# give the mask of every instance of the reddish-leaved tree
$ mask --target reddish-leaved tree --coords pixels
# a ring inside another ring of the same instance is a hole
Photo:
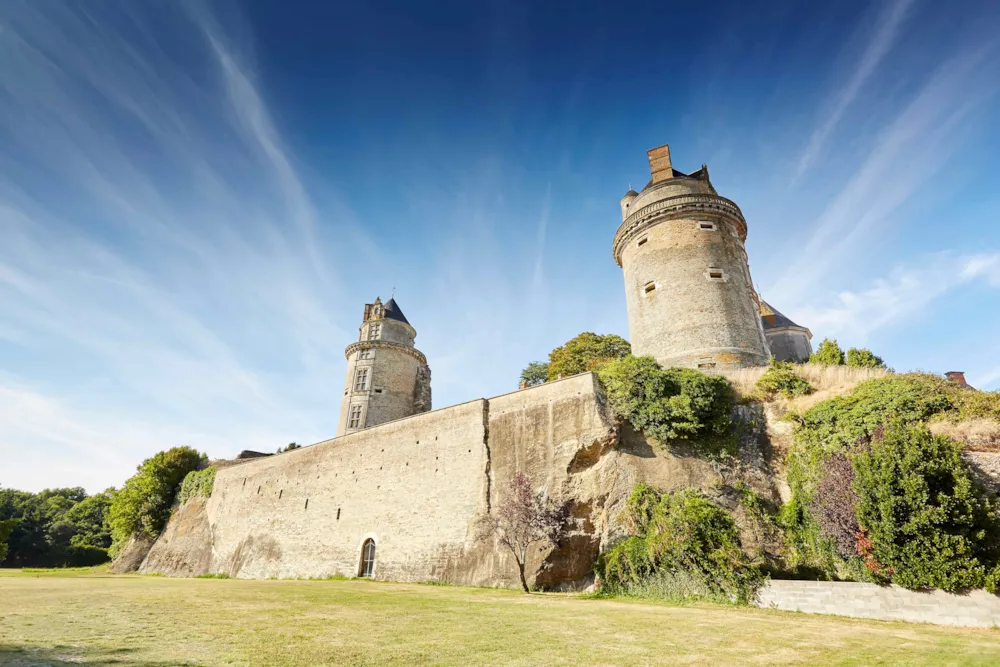
[[[530,548],[534,545],[556,544],[565,527],[565,513],[540,492],[535,492],[530,478],[525,473],[517,473],[511,478],[507,487],[501,490],[498,501],[489,513],[480,517],[477,524],[477,538],[482,539],[494,539],[512,552],[517,562],[521,584],[525,592],[530,592],[525,577],[525,563]]]

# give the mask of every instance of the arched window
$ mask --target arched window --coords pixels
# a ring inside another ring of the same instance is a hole
[[[373,539],[369,538],[363,543],[359,576],[364,577],[372,577],[375,563],[375,543]]]

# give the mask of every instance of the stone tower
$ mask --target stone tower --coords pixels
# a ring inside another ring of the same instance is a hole
[[[797,324],[762,300],[760,303],[762,324],[771,355],[778,361],[788,361],[796,363],[804,363],[808,361],[812,353],[811,341],[812,335],[809,329]]]
[[[639,194],[630,189],[621,201],[622,223],[614,236],[613,251],[615,259],[623,269],[632,348],[635,355],[652,355],[662,366],[680,366],[704,369],[725,369],[766,363],[769,353],[761,322],[759,300],[752,285],[745,246],[747,224],[737,204],[716,194],[706,166],[688,175],[672,168],[668,145],[647,151],[653,178]]]
[[[430,371],[425,356],[413,346],[416,333],[393,298],[384,304],[377,297],[374,303],[365,305],[359,340],[349,345],[345,351],[348,363],[337,436],[431,410]]]

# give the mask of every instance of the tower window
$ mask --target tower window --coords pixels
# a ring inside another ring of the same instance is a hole
[[[368,331],[368,340],[374,340],[380,337],[381,328],[381,324],[370,324]]]
[[[369,369],[365,368],[356,370],[356,377],[354,385],[354,391],[364,391],[368,389],[368,377]]]
[[[351,405],[348,427],[351,428],[359,428],[361,421],[362,405]]]
[[[716,231],[717,229],[715,223],[707,221],[702,221],[698,223],[699,229],[703,231]]]
[[[374,358],[374,351],[370,349],[365,349],[360,352],[359,358],[363,360],[368,360]]]
[[[713,267],[709,267],[705,275],[710,280],[720,282],[727,282],[727,277],[724,271],[721,269]]]
[[[644,294],[650,294],[656,290],[656,285],[655,281],[651,281],[646,283],[644,287]]]
[[[636,246],[639,247],[647,243],[648,239],[645,235],[637,241]]]

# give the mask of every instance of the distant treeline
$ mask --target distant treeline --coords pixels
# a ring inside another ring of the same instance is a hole
[[[109,560],[108,551],[111,545],[111,534],[105,522],[115,489],[88,496],[82,487],[49,489],[36,493],[0,488],[0,523],[5,523],[9,529],[6,558],[0,558],[3,567],[50,567],[95,565]]]

